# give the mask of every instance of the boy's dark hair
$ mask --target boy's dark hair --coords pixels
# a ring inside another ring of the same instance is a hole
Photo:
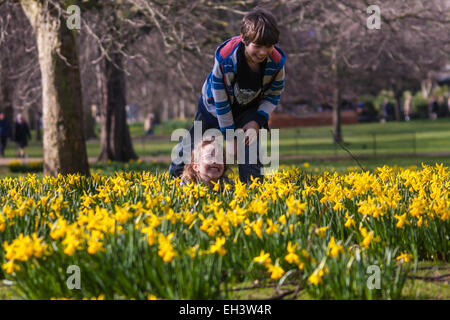
[[[253,42],[259,45],[267,46],[271,46],[276,44],[279,40],[279,30],[275,19],[273,15],[268,11],[264,9],[260,8],[255,8],[244,16],[242,20],[241,27],[241,33],[243,40],[243,42],[247,45]]]

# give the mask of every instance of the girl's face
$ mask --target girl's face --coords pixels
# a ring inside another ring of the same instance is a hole
[[[251,43],[245,46],[245,51],[247,60],[251,60],[247,62],[249,62],[255,64],[261,63],[270,55],[274,48],[274,46],[267,46],[259,45],[253,42],[251,42]]]
[[[207,181],[213,180],[215,181],[223,175],[224,169],[223,159],[218,158],[220,155],[216,156],[214,145],[210,144],[203,147],[200,162],[199,164],[194,164],[193,168],[199,175],[202,180]]]

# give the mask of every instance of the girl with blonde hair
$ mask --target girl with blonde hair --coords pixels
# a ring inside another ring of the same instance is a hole
[[[203,183],[209,187],[213,187],[213,183],[222,182],[229,182],[227,175],[229,174],[230,168],[225,162],[226,156],[225,150],[219,142],[216,146],[214,139],[210,140],[203,140],[196,144],[191,155],[191,159],[190,163],[185,165],[181,177],[182,184],[186,184],[186,182]],[[216,154],[216,149],[220,150],[218,154]]]

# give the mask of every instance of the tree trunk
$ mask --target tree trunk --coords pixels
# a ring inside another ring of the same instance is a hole
[[[161,122],[165,122],[165,121],[169,120],[169,105],[168,98],[167,98],[163,100],[163,108],[160,114],[161,114],[160,119]]]
[[[391,80],[392,86],[392,90],[394,94],[394,98],[395,102],[394,106],[395,120],[400,122],[401,118],[401,100],[403,93],[403,81],[400,77],[400,79],[393,79]]]
[[[97,136],[95,130],[95,124],[94,115],[92,114],[92,110],[90,106],[84,110],[84,125],[85,135],[86,139],[97,138]]]
[[[0,98],[1,96],[0,105],[0,111],[3,112],[10,125],[10,138],[14,137],[14,112],[13,107],[12,96],[14,89],[14,83],[8,79],[7,68],[0,68]],[[9,63],[8,57],[2,57],[2,61],[0,63],[5,63],[5,65]]]
[[[185,119],[185,101],[184,99],[180,99],[180,110],[179,117],[182,121],[183,120]]]
[[[36,125],[36,141],[40,141],[42,140],[41,131],[41,112],[37,111],[36,122],[35,127]]]
[[[43,123],[44,130],[43,139],[44,175],[71,174],[77,173],[88,176],[90,175],[82,122],[82,99],[80,75],[76,41],[74,33],[66,27],[65,21],[58,15],[58,10],[51,3],[31,0],[22,0],[21,5],[33,28],[36,35],[42,81]]]
[[[334,77],[335,85],[334,83],[333,98],[332,123],[333,125],[333,138],[335,143],[339,143],[342,142],[341,123],[341,116],[340,112],[341,102],[340,77],[336,52],[336,48],[332,48],[332,69]]]
[[[401,119],[401,105],[402,91],[395,91],[395,117],[396,121],[400,121]]]
[[[334,142],[338,143],[342,142],[341,118],[340,107],[341,103],[340,94],[340,88],[336,87],[333,94],[333,109],[332,114],[333,130],[333,134]]]
[[[102,128],[101,133],[101,151],[98,160],[103,161],[109,160],[116,161],[126,162],[132,159],[138,158],[134,151],[126,118],[126,89],[125,74],[122,68],[122,56],[118,53],[111,54],[112,62],[105,59],[105,79],[103,104],[101,107]]]
[[[422,80],[421,83],[421,88],[422,94],[424,98],[424,99],[428,99],[429,94],[431,93],[432,87],[432,81],[430,77],[426,77],[428,78]]]

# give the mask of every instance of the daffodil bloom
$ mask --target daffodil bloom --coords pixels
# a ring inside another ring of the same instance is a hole
[[[148,227],[142,228],[141,232],[146,235],[147,242],[149,246],[153,246],[156,242],[157,236],[158,236],[158,232],[154,230],[154,228],[150,226]]]
[[[88,242],[88,248],[87,250],[89,254],[94,254],[100,251],[104,250],[102,242],[95,238],[96,239],[90,239]]]
[[[306,208],[307,204],[305,201],[305,203],[301,203],[300,201],[295,199],[293,195],[291,195],[286,201],[286,202],[288,209],[288,215],[291,214],[299,215],[303,213]]]
[[[266,221],[268,225],[265,231],[266,231],[266,233],[270,235],[274,233],[278,233],[279,232],[278,228],[278,224],[275,223],[275,225],[271,219],[267,219]]]
[[[257,236],[257,237],[261,239],[263,234],[262,231],[263,224],[264,224],[262,219],[258,219],[256,222],[252,223],[252,229],[255,233]]]
[[[198,245],[187,249],[186,248],[186,252],[193,260],[197,254],[198,246]]]
[[[219,190],[219,188],[220,186],[218,182],[215,182],[211,180],[210,182],[214,185],[213,190],[213,191],[218,192]]]
[[[298,265],[300,264],[300,260],[298,255],[295,252],[297,245],[298,244],[292,245],[291,241],[289,241],[287,247],[288,254],[285,256],[285,260],[289,263],[291,264],[293,263]]]
[[[211,217],[208,218],[203,220],[203,222],[201,226],[200,225],[200,230],[201,230],[207,233],[209,237],[214,237],[217,232],[219,228],[219,227],[215,222],[215,220]]]
[[[402,261],[400,262],[408,263],[413,258],[412,254],[404,253],[403,253],[395,259],[398,261]]]
[[[268,210],[268,205],[267,201],[261,201],[255,200],[251,202],[248,207],[248,211],[251,212],[257,213],[261,215],[266,215]]]
[[[342,210],[344,207],[342,203],[343,202],[338,201],[333,207],[333,210],[338,211],[338,210]]]
[[[225,237],[219,237],[221,238],[216,238],[216,241],[214,245],[211,245],[210,250],[211,253],[215,253],[217,252],[220,256],[224,256],[225,255],[227,251],[223,248],[221,247],[225,244],[226,240]]]
[[[251,234],[252,230],[252,228],[251,223],[249,219],[245,219],[244,224],[245,222],[244,227],[244,233],[247,237],[248,236]]]
[[[9,261],[4,264],[3,263],[2,270],[3,268],[6,272],[6,273],[10,274],[16,271],[20,270],[20,266],[19,266],[12,261]]]
[[[362,227],[359,229],[361,233],[364,238],[360,245],[368,249],[371,243],[374,238],[374,233],[373,231],[367,232],[367,229],[363,227]]]
[[[405,222],[408,223],[408,221],[406,221],[407,215],[406,213],[400,216],[396,215],[393,216],[398,220],[398,221],[396,225],[397,228],[403,228],[403,224],[404,226]]]
[[[48,245],[38,238],[36,233],[34,233],[31,238],[29,235],[24,236],[21,232],[18,238],[14,239],[10,245],[5,241],[3,245],[5,252],[5,258],[9,260],[13,260],[26,261],[33,257],[37,258],[41,258],[44,253],[47,253],[48,249]]]
[[[307,185],[305,181],[303,186],[304,188],[304,190],[302,190],[302,196],[304,199],[308,197],[313,194],[314,190],[313,187]]]
[[[6,221],[4,217],[0,214],[0,232],[3,232],[5,230],[6,226]]]
[[[344,253],[343,246],[341,245],[337,245],[333,236],[332,236],[328,245],[329,250],[328,251],[328,255],[329,253],[332,257],[336,257],[339,253],[340,252]]]
[[[250,186],[248,187],[253,190],[253,189],[257,188],[260,184],[260,182],[258,178],[254,178],[253,176],[250,176],[251,182],[252,182]]]
[[[114,214],[116,220],[121,224],[125,223],[126,222],[132,217],[132,213],[128,210],[125,208],[120,207],[117,205],[115,205],[115,212],[116,210],[115,216]]]
[[[272,266],[274,265],[269,265],[268,268],[268,270],[271,274],[271,279],[276,280],[280,279],[284,274],[286,272],[282,269],[283,268],[278,265]]]
[[[417,226],[420,227],[421,227],[421,226],[423,222],[423,218],[424,217],[420,216],[417,221]]]
[[[184,217],[183,222],[184,223],[187,225],[191,225],[195,219],[197,214],[198,213],[191,213],[188,211],[186,211],[183,216]]]
[[[347,228],[351,228],[349,227],[355,226],[355,220],[352,218],[348,216],[348,212],[346,212],[345,215],[346,219],[347,219],[344,225]]]
[[[162,258],[164,262],[171,262],[173,258],[177,256],[177,254],[172,245],[171,241],[172,237],[173,239],[174,233],[170,233],[167,237],[161,234],[158,235],[158,247],[159,245],[158,255]]]
[[[294,230],[294,227],[296,227],[292,224],[290,224],[289,227],[289,233],[292,234],[293,234]]]
[[[260,255],[254,258],[253,261],[255,262],[263,265],[266,266],[270,265],[272,261],[271,262],[270,253],[265,253],[264,250],[261,250]]]
[[[322,282],[322,278],[327,271],[327,269],[323,267],[318,267],[308,278],[308,282],[314,285],[317,285]]]
[[[321,227],[316,229],[315,232],[318,236],[319,235],[320,238],[324,238],[326,230],[328,230],[329,227],[327,226],[323,227]]]

